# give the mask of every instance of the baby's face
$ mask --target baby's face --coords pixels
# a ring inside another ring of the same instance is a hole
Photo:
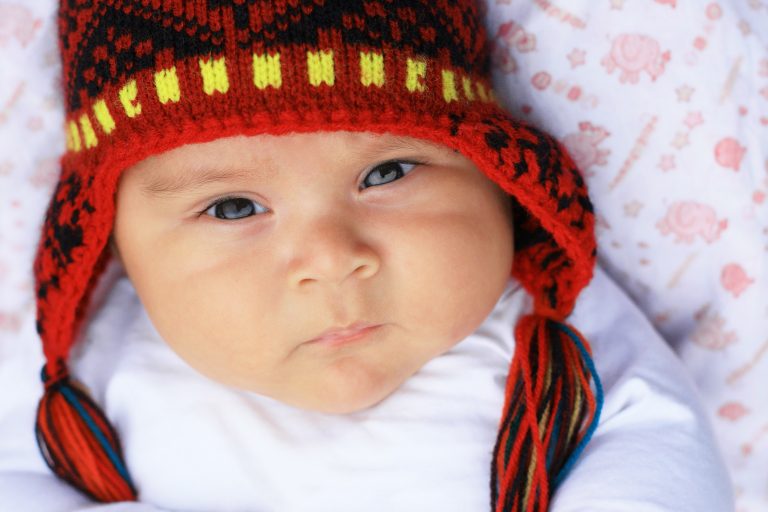
[[[393,392],[429,360],[445,352],[474,331],[491,312],[512,272],[513,234],[509,197],[468,159],[451,149],[416,139],[366,133],[321,133],[222,138],[208,143],[188,145],[146,159],[125,171],[118,188],[114,241],[127,272],[155,328],[176,353],[198,371],[225,384],[262,394],[297,407],[331,413],[350,413],[374,405]],[[328,330],[358,323],[376,325],[363,336],[340,343],[313,340]]]

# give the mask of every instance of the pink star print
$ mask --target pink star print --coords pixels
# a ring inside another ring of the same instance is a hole
[[[686,117],[684,122],[691,130],[704,122],[701,113],[702,112],[690,112]]]
[[[687,133],[682,132],[678,132],[673,140],[672,144],[676,149],[681,149],[689,144],[689,138]]]
[[[585,55],[587,53],[583,50],[574,48],[568,55],[567,57],[571,64],[571,68],[575,68],[585,63]]]
[[[664,154],[661,158],[658,165],[659,168],[666,172],[676,167],[674,155],[668,154]]]
[[[684,85],[676,89],[677,96],[679,102],[689,102],[690,98],[694,91],[694,89],[688,85]]]

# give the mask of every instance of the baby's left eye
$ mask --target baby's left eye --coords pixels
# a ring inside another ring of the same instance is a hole
[[[418,165],[417,163],[402,161],[389,161],[377,166],[367,174],[363,182],[364,185],[373,186],[377,186],[395,181],[405,175]]]

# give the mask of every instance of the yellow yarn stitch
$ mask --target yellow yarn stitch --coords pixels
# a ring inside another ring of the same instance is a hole
[[[142,111],[142,107],[140,102],[136,101],[138,92],[137,85],[135,80],[131,80],[123,86],[119,92],[119,97],[126,114],[129,118],[133,118],[138,115],[140,115]]]
[[[472,89],[472,83],[471,79],[467,77],[462,77],[462,83],[464,94],[467,98],[467,99],[471,101],[475,100],[475,95]]]
[[[66,145],[67,149],[77,152],[81,151],[81,141],[77,124],[73,121],[68,122],[68,129],[66,135]]]
[[[361,83],[368,88],[372,83],[379,87],[383,85],[385,80],[384,59],[383,55],[379,53],[360,52]]]
[[[199,59],[199,63],[203,80],[203,90],[208,95],[212,95],[216,91],[223,93],[227,93],[229,86],[229,82],[226,67],[225,57],[208,60]]]
[[[93,127],[87,114],[82,114],[79,119],[80,125],[82,131],[85,144],[85,147],[89,149],[98,146],[98,140],[94,131]]]
[[[180,91],[178,79],[175,66],[170,68],[159,71],[154,74],[155,85],[159,101],[163,104],[170,102],[168,101],[177,102],[180,100]]]
[[[482,83],[478,82],[476,82],[476,86],[480,99],[484,102],[488,102],[489,98],[488,93]]]
[[[282,84],[282,79],[280,57],[280,53],[273,55],[263,55],[253,54],[253,76],[254,84],[257,88],[262,90],[269,86],[279,89]]]
[[[527,506],[531,490],[532,484],[534,480],[533,474],[535,470],[536,466],[537,456],[537,452],[533,449],[531,455],[531,460],[527,472],[526,477],[524,481],[526,486],[525,488],[522,502],[527,509]]]
[[[426,88],[424,81],[426,74],[427,65],[425,61],[421,60],[415,60],[408,58],[407,62],[406,83],[407,89],[411,92],[417,91],[424,92]]]
[[[104,100],[102,99],[96,101],[93,108],[96,118],[106,134],[110,134],[116,127],[114,120]]]
[[[449,70],[442,70],[443,96],[446,102],[457,101],[459,100],[458,94],[455,83],[455,77],[453,72]]]
[[[307,60],[309,79],[310,85],[317,86],[324,82],[331,86],[334,86],[335,75],[333,55],[333,51],[325,51],[315,52],[307,51]]]

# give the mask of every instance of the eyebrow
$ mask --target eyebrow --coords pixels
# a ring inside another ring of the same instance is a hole
[[[400,136],[392,135],[385,143],[374,144],[363,149],[353,148],[351,152],[355,157],[364,161],[376,158],[378,154],[397,150],[418,151],[422,151],[426,148],[431,148],[439,150],[440,145],[431,141]]]
[[[164,176],[158,176],[150,179],[142,185],[141,190],[150,197],[167,197],[190,192],[201,188],[212,183],[244,181],[257,175],[264,177],[276,174],[276,169],[271,159],[260,163],[252,169],[229,167],[216,168],[199,166],[188,169],[181,173],[177,173],[170,177]],[[372,144],[362,149],[352,148],[351,153],[357,159],[361,161],[371,160],[382,153],[399,150],[419,151],[429,147],[439,150],[442,145],[429,141],[398,136],[393,136],[386,143]]]
[[[155,197],[172,196],[184,192],[193,191],[212,183],[243,181],[257,174],[266,174],[270,171],[263,172],[241,168],[202,168],[189,169],[182,173],[178,173],[170,177],[156,177],[144,183],[141,188],[146,195]]]

